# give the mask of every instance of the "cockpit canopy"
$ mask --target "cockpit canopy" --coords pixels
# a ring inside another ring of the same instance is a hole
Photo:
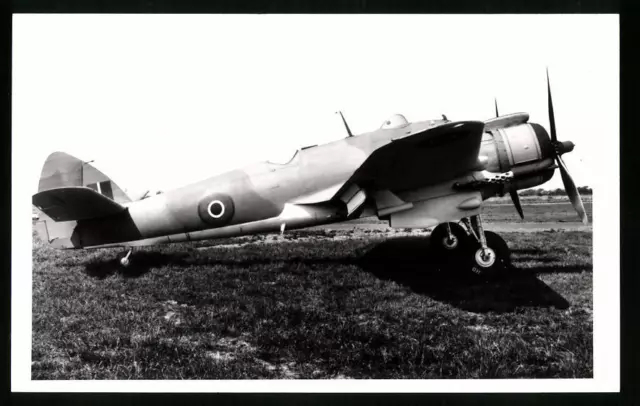
[[[399,114],[394,114],[386,120],[383,123],[380,128],[383,129],[391,129],[404,127],[408,125],[409,125],[409,123],[405,117],[403,115]]]

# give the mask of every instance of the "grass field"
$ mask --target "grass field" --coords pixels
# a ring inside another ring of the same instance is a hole
[[[590,232],[504,233],[505,238],[513,250],[514,269],[510,277],[488,282],[438,270],[429,263],[428,237],[390,237],[387,233],[370,231],[356,237],[350,232],[315,230],[287,233],[284,241],[266,245],[270,237],[260,236],[219,242],[225,244],[241,241],[246,245],[203,248],[205,243],[140,249],[131,256],[138,266],[123,272],[117,268],[116,250],[55,251],[33,237],[33,318],[32,379],[216,379],[277,378],[449,378],[592,377],[592,237]]]

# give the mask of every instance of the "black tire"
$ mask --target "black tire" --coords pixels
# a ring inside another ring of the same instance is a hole
[[[469,267],[470,271],[474,274],[485,279],[492,279],[497,277],[506,275],[507,271],[511,266],[510,250],[506,242],[498,234],[486,230],[485,235],[487,243],[487,247],[491,249],[491,255],[495,256],[494,260],[488,259],[487,261],[483,261],[480,255],[481,246],[479,242],[473,240],[469,248],[467,255]]]
[[[460,260],[464,258],[469,246],[471,239],[463,227],[456,223],[450,222],[449,226],[454,237],[453,241],[449,241],[449,235],[446,227],[447,223],[443,223],[434,228],[430,237],[430,245],[432,253],[437,260],[442,264],[447,265],[458,265]]]
[[[500,235],[494,232],[490,231],[486,231],[485,236],[487,240],[488,246],[492,247],[496,251],[498,258],[503,262],[504,268],[508,270],[512,266],[511,259],[511,251],[506,242]]]

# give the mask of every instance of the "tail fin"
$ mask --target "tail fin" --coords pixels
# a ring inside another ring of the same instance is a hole
[[[38,193],[32,197],[32,202],[39,210],[39,219],[34,224],[34,228],[41,239],[55,248],[75,248],[82,245],[74,236],[74,231],[78,220],[109,214],[124,209],[120,204],[132,201],[118,185],[88,162],[84,162],[77,158],[63,152],[53,152],[45,161],[39,182]],[[94,191],[82,188],[87,187]]]
[[[53,152],[46,160],[43,167],[39,183],[38,192],[65,187],[73,187],[84,186],[88,187],[118,203],[126,203],[132,200],[121,190],[119,186],[104,174],[90,164],[63,152]]]

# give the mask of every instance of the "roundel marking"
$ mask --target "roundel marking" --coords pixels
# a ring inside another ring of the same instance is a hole
[[[223,216],[225,211],[225,207],[223,203],[219,200],[214,200],[209,203],[209,204],[207,208],[207,211],[210,216],[215,219],[221,218]],[[215,204],[219,207],[219,211],[217,214],[213,213],[212,209]]]
[[[198,205],[198,213],[201,220],[210,225],[220,227],[228,224],[234,216],[234,203],[230,196],[220,193],[214,193],[208,195],[201,199]]]

